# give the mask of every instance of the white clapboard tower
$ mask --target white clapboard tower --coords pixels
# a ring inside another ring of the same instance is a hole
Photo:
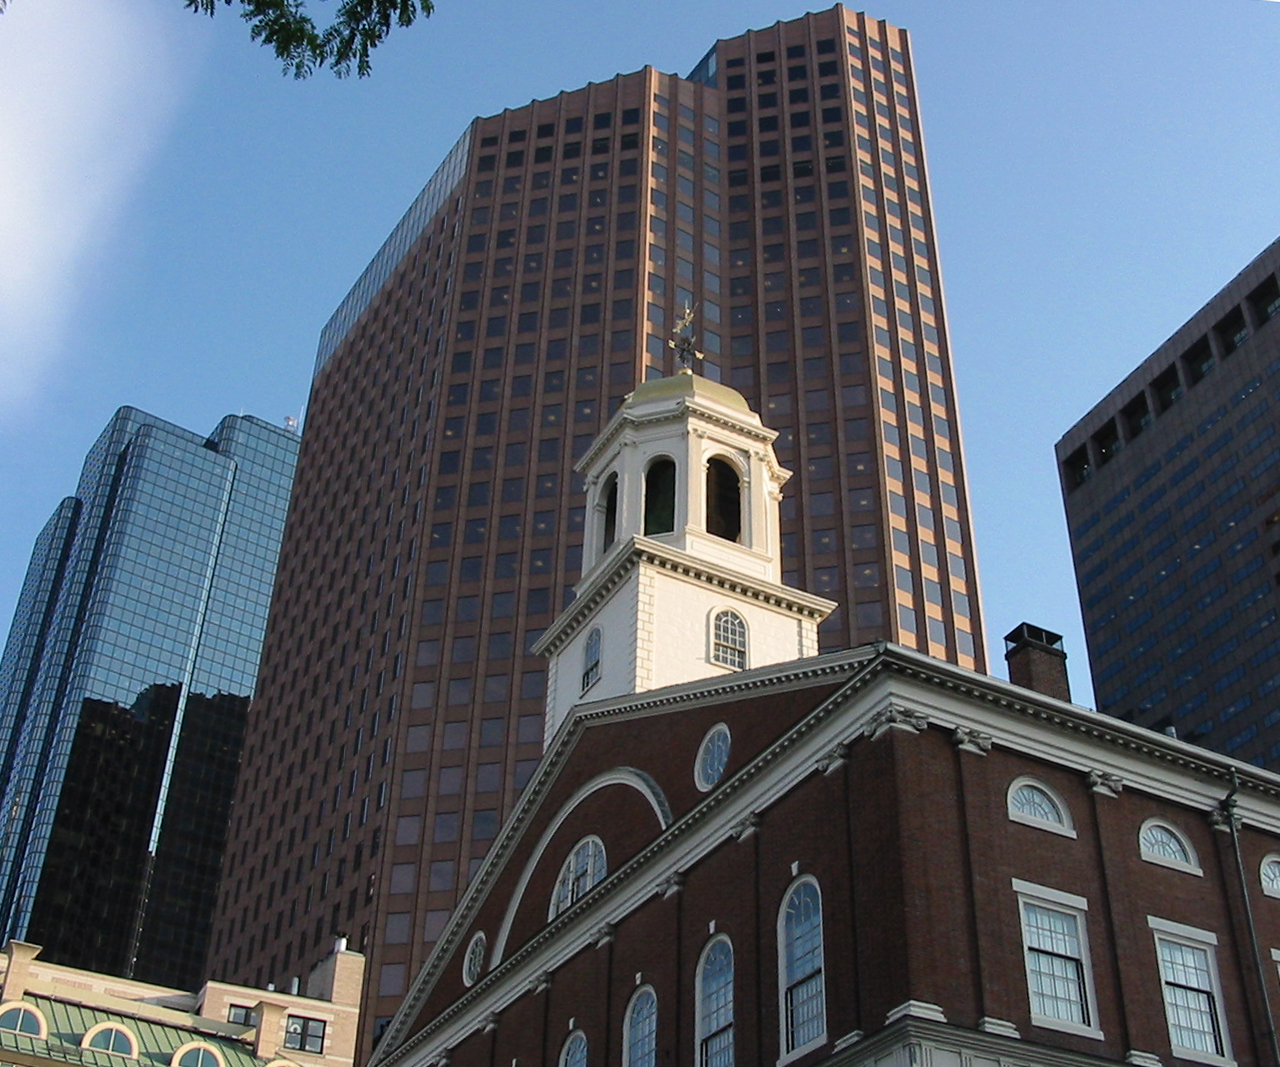
[[[582,573],[574,601],[545,632],[534,650],[549,656],[546,738],[552,737],[573,706],[818,654],[817,625],[837,606],[831,601],[781,585],[779,506],[782,486],[791,474],[778,464],[772,445],[777,433],[765,427],[738,391],[686,371],[639,385],[576,466],[585,477],[588,503]]]

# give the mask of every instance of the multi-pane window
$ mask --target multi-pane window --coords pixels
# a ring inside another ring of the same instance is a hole
[[[324,1047],[326,1024],[323,1020],[288,1015],[284,1048],[319,1054],[323,1053]]]
[[[1220,986],[1214,956],[1216,935],[1149,916],[1148,923],[1154,929],[1170,1041],[1175,1055],[1196,1059],[1229,1057],[1230,1053],[1222,1007]]]
[[[731,734],[726,724],[720,723],[710,729],[700,745],[695,765],[695,783],[700,790],[705,792],[713,787],[722,777],[727,766],[731,742]]]
[[[1026,958],[1033,1015],[1087,1025],[1090,1021],[1085,986],[1078,916],[1025,901],[1023,909]]]
[[[1187,839],[1170,825],[1150,819],[1142,827],[1139,834],[1140,855],[1147,861],[1200,874],[1200,867],[1195,853]]]
[[[796,885],[787,896],[781,915],[779,960],[782,973],[782,1051],[784,1055],[825,1037],[825,994],[821,897],[817,884],[807,879]]]
[[[747,633],[745,621],[739,614],[731,610],[723,610],[715,615],[713,625],[713,645],[712,658],[714,662],[736,669],[744,669],[747,665]]]
[[[6,1009],[0,1016],[0,1030],[36,1036],[40,1036],[43,1028],[39,1017],[34,1010],[23,1006],[16,1006]]]
[[[653,1067],[656,1063],[657,1009],[656,996],[651,988],[646,986],[641,989],[633,996],[627,1011],[624,1027],[623,1056],[623,1067]]]
[[[1033,1024],[1100,1038],[1090,970],[1086,924],[1087,900],[1076,895],[1014,879],[1012,885],[1018,894],[1029,999]]]
[[[124,1056],[134,1056],[134,1044],[129,1035],[122,1029],[115,1027],[105,1027],[97,1031],[86,1043],[86,1047],[96,1050]]]
[[[1263,862],[1260,869],[1260,877],[1263,890],[1266,895],[1280,897],[1280,857],[1268,856]]]
[[[586,1037],[581,1031],[575,1031],[565,1042],[560,1057],[560,1067],[587,1067],[588,1051]]]
[[[582,692],[586,692],[600,678],[601,644],[601,629],[597,627],[591,630],[587,637],[584,649],[584,655],[582,675]]]
[[[1008,812],[1011,820],[1075,837],[1068,808],[1049,788],[1042,783],[1027,779],[1018,779],[1011,785],[1008,796]]]
[[[551,905],[549,918],[554,918],[586,894],[590,889],[603,880],[606,874],[606,858],[603,844],[598,837],[589,836],[577,844],[564,864],[558,877]]]
[[[698,967],[696,1027],[698,1047],[698,1067],[734,1067],[733,949],[728,939],[721,937],[711,942],[704,951]]]

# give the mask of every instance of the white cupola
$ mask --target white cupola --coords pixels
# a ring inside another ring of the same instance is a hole
[[[588,504],[582,572],[574,602],[550,626],[534,649],[549,656],[546,737],[550,739],[572,706],[818,654],[817,626],[836,606],[833,602],[781,585],[779,517],[781,488],[791,474],[779,466],[772,445],[777,433],[765,427],[739,392],[684,371],[637,386],[576,467],[585,475]]]

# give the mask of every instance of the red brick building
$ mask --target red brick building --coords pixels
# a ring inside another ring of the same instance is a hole
[[[1275,1063],[1269,1008],[1280,996],[1274,958],[1280,950],[1280,778],[1183,743],[894,646],[880,645],[580,708],[567,722],[387,1035],[376,1062],[387,1067],[553,1063],[580,1032],[591,1063],[668,1064],[922,1062],[907,1048],[928,1049],[931,1063],[991,1062]],[[821,906],[817,968],[786,974],[787,907],[802,886],[814,886]],[[708,955],[718,943],[731,949],[731,1053],[717,1052],[706,1000]],[[639,990],[656,1000],[656,1058],[623,1053]],[[794,1007],[789,1040],[784,1001],[816,973],[822,1012],[808,1029]],[[727,763],[709,789],[698,779],[708,740],[727,727]],[[566,870],[598,839],[601,864],[565,888]]]
[[[559,721],[542,764],[475,877],[374,1058],[377,1067],[488,1067],[525,1064],[730,1067],[736,1063],[960,1064],[1277,1064],[1273,1018],[1280,950],[1280,777],[1167,737],[889,643],[777,663],[776,648],[749,647],[767,628],[759,620],[743,631],[747,670],[724,670],[718,644],[721,608],[704,616],[716,642],[686,641],[687,667],[703,679],[576,704]],[[698,541],[681,523],[646,535],[656,479],[631,454],[675,455],[675,515],[712,514],[714,456],[740,459],[728,444],[753,416],[722,387],[648,383],[634,393],[601,437],[618,445],[583,459],[589,499],[608,516],[612,471],[620,469],[617,499],[636,499],[643,478],[642,514],[623,508],[583,575],[580,600],[547,633],[601,634],[554,649],[551,675],[575,680],[588,700],[609,665],[681,618],[619,615],[627,576],[663,551],[675,562],[655,580],[654,602],[662,602],[661,582],[710,582],[715,540]],[[771,544],[738,539],[731,551],[762,556],[761,577],[740,570],[734,590],[760,604],[769,598]],[[1038,656],[1062,672],[1050,635],[1023,626],[1013,657]],[[769,507],[768,476],[743,474],[742,511]],[[752,457],[769,472],[770,444]],[[692,456],[680,451],[702,429]]]

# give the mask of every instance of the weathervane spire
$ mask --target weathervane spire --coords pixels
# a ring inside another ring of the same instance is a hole
[[[703,361],[704,355],[696,350],[694,343],[696,336],[692,330],[692,324],[697,304],[686,306],[680,319],[673,325],[673,336],[667,343],[675,352],[682,371],[693,373],[694,361]]]

